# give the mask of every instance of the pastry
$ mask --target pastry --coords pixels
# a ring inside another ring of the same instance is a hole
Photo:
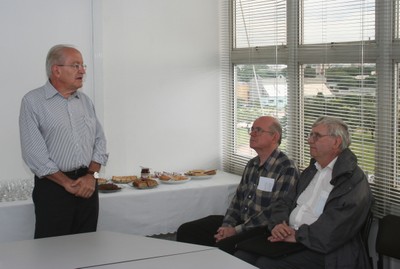
[[[195,170],[191,170],[186,173],[185,174],[189,176],[199,176],[214,175],[216,174],[216,170],[215,169],[213,170],[207,170],[197,169]]]
[[[132,183],[134,187],[141,189],[146,188],[147,188],[147,184],[144,180],[136,179],[132,182]]]
[[[99,185],[101,184],[103,184],[107,183],[107,179],[103,178],[99,178],[98,177],[97,182]]]
[[[117,190],[121,188],[117,185],[112,183],[105,183],[107,184],[102,184],[98,186],[98,189],[101,190]]]
[[[159,176],[159,179],[162,180],[167,181],[171,179],[171,177],[167,175],[163,174]]]
[[[209,175],[215,175],[216,174],[216,170],[215,169],[213,170],[208,170],[204,172],[204,174]]]
[[[181,180],[187,180],[188,178],[188,177],[180,175],[175,175],[171,177],[171,179],[176,181]]]
[[[151,188],[157,186],[158,184],[156,180],[148,179],[145,180],[148,187]]]
[[[136,177],[138,176],[113,176],[112,179],[113,182],[118,183],[129,183],[138,178]]]
[[[141,189],[152,188],[157,186],[158,184],[156,180],[144,178],[140,178],[142,179],[134,179],[132,183],[134,187]]]

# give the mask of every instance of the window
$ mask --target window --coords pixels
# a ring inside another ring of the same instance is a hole
[[[286,1],[266,1],[274,4],[275,5],[267,4],[265,0],[255,0],[251,1],[233,1],[234,6],[233,10],[234,14],[234,23],[235,27],[234,32],[234,44],[235,48],[244,48],[266,46],[281,44],[286,44]]]
[[[399,0],[386,1],[364,0],[303,0],[297,1],[275,0],[226,0],[222,6],[226,11],[221,50],[222,82],[223,169],[241,175],[246,162],[256,154],[248,145],[248,129],[256,118],[262,115],[272,115],[280,119],[283,127],[283,138],[281,148],[295,160],[301,169],[307,166],[310,158],[305,137],[315,119],[323,114],[342,118],[350,127],[352,135],[351,149],[356,153],[360,165],[367,174],[376,199],[376,210],[378,215],[396,211],[400,214],[400,100],[399,91],[400,79]]]
[[[286,66],[264,65],[237,65],[234,70],[235,76],[235,87],[236,104],[235,109],[236,111],[237,131],[235,144],[236,154],[245,157],[254,157],[256,153],[249,148],[249,136],[248,131],[251,127],[254,119],[263,114],[271,114],[276,116],[280,116],[283,128],[285,128],[284,118],[285,114],[287,99]],[[280,148],[285,148],[285,143],[283,142]]]

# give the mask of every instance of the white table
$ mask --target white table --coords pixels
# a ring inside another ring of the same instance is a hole
[[[155,258],[139,261],[135,261],[103,266],[95,266],[89,268],[108,269],[133,269],[131,268],[140,269],[167,269],[171,268],[176,269],[201,269],[208,268],[212,269],[217,268],[242,269],[254,269],[255,267],[240,260],[229,254],[225,253],[218,249],[210,249],[212,250],[198,251],[198,252],[175,255],[164,257]],[[82,267],[83,269],[88,267]]]
[[[240,176],[218,171],[216,175],[210,179],[194,179],[182,184],[168,184],[160,183],[157,188],[145,190],[139,190],[126,185],[120,192],[112,193],[99,193],[100,205],[98,231],[111,231],[141,235],[149,235],[173,232],[183,223],[213,214],[224,214],[230,202],[240,180]],[[4,202],[0,203],[0,243],[33,238],[35,217],[33,204],[31,200],[26,201]]]
[[[0,268],[36,269],[93,268],[150,268],[154,269],[161,268],[218,268],[256,268],[234,257],[215,248],[139,236],[104,231],[102,232],[88,233],[32,240],[19,241],[0,244]]]

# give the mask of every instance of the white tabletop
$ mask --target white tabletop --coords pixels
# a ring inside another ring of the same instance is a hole
[[[111,232],[97,232],[32,240],[27,240],[0,244],[0,268],[36,269],[92,268],[181,268],[203,268],[207,266],[211,268],[254,268],[238,259],[215,248],[145,237]]]
[[[145,190],[139,190],[125,184],[121,191],[114,193],[99,193],[100,205],[98,227],[98,231],[112,231],[140,235],[149,235],[173,232],[183,223],[213,214],[224,215],[240,180],[240,176],[218,171],[216,175],[209,179],[194,179],[182,184],[170,184],[160,183],[157,188]],[[0,203],[0,217],[1,221],[0,242],[33,239],[35,219],[32,200]]]
[[[225,253],[218,249],[210,249],[206,250],[167,256],[142,260],[138,260],[129,262],[117,263],[102,266],[86,267],[81,267],[82,269],[87,268],[110,269],[164,269],[168,268],[179,269],[202,269],[207,268],[212,269],[219,268],[223,269],[227,268],[232,269],[254,269],[255,267],[226,253]]]

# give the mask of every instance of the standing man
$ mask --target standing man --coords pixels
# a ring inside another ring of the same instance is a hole
[[[235,255],[263,269],[278,269],[282,268],[299,269],[303,268],[312,269],[369,269],[370,265],[364,244],[360,235],[360,231],[367,218],[374,200],[365,174],[357,164],[357,158],[349,148],[350,142],[350,137],[347,125],[340,119],[325,116],[316,120],[308,137],[312,159],[310,164],[301,174],[296,190],[291,193],[273,205],[269,225],[271,236],[267,240],[274,242],[298,242],[305,246],[304,250],[274,259],[239,250]]]
[[[282,130],[281,126],[277,119],[269,116],[262,116],[254,121],[253,125],[250,132],[250,147],[257,152],[257,156],[249,161],[246,166],[240,183],[225,215],[210,216],[181,225],[177,232],[177,240],[183,242],[212,246],[216,246],[225,251],[232,254],[235,252],[235,245],[239,242],[253,235],[260,234],[264,234],[266,227],[269,222],[270,212],[271,209],[270,204],[277,199],[285,196],[294,187],[299,175],[297,168],[294,162],[278,149],[281,142]]]
[[[93,103],[86,95],[78,90],[82,87],[86,68],[81,53],[72,46],[62,45],[56,45],[49,50],[46,60],[46,71],[48,79],[45,85],[29,92],[22,99],[19,119],[22,156],[27,165],[35,175],[35,184],[32,196],[35,208],[36,221],[34,238],[39,238],[79,233],[96,231],[97,227],[99,204],[96,178],[102,165],[106,164],[108,158],[105,135],[96,115]]]

